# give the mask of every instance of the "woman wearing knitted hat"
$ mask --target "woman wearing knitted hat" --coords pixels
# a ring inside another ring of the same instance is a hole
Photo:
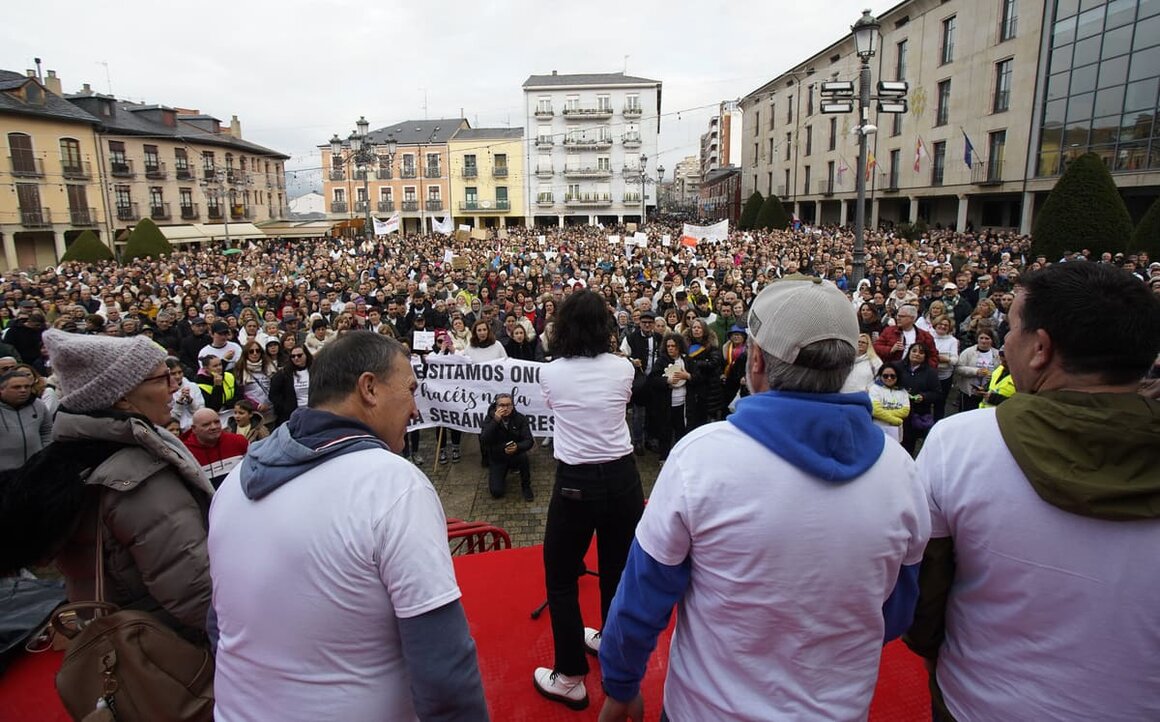
[[[207,519],[212,487],[184,445],[163,427],[171,418],[170,401],[176,382],[166,364],[166,351],[144,337],[121,338],[79,335],[52,330],[43,334],[62,393],[48,453],[56,456],[60,463],[45,466],[62,472],[43,481],[75,490],[71,531],[54,558],[66,581],[70,601],[94,600],[97,549],[103,548],[104,601],[151,613],[190,640],[203,641],[211,591],[206,545]]]

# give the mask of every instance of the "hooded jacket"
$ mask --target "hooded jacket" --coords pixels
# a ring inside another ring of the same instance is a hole
[[[52,435],[52,419],[43,401],[35,397],[30,397],[28,403],[16,408],[0,401],[0,470],[18,468],[50,442]]]

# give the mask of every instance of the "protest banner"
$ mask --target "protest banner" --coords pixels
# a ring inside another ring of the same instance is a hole
[[[414,397],[420,417],[412,422],[410,429],[414,430],[441,426],[471,433],[480,433],[489,406],[499,392],[511,394],[517,410],[528,418],[533,437],[554,436],[554,417],[543,396],[539,380],[543,363],[507,359],[484,363],[473,363],[461,355],[428,355],[426,363],[412,361],[418,384]]]

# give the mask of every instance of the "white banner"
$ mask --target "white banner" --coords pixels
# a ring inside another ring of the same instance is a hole
[[[682,235],[702,240],[722,241],[728,239],[729,227],[727,219],[709,226],[697,226],[689,224],[684,224],[683,227]]]
[[[508,359],[477,364],[460,355],[429,355],[426,363],[412,362],[418,383],[415,398],[420,417],[410,425],[411,430],[443,426],[471,433],[480,433],[490,404],[498,393],[512,394],[516,410],[528,417],[533,437],[554,436],[554,417],[543,396],[539,381],[542,363]]]
[[[374,235],[387,235],[393,232],[398,232],[400,225],[400,214],[397,212],[389,217],[385,222],[381,221],[377,218],[373,218]]]
[[[433,231],[445,235],[451,235],[455,229],[454,224],[450,215],[446,215],[442,221],[440,221],[432,217],[432,227]]]
[[[647,247],[648,241],[648,234],[641,232],[637,232],[632,236],[636,246],[643,248]]]

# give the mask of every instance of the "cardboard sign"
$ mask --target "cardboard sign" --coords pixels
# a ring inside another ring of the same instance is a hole
[[[435,331],[414,331],[413,335],[414,339],[414,351],[429,351],[434,349],[435,339]]]

